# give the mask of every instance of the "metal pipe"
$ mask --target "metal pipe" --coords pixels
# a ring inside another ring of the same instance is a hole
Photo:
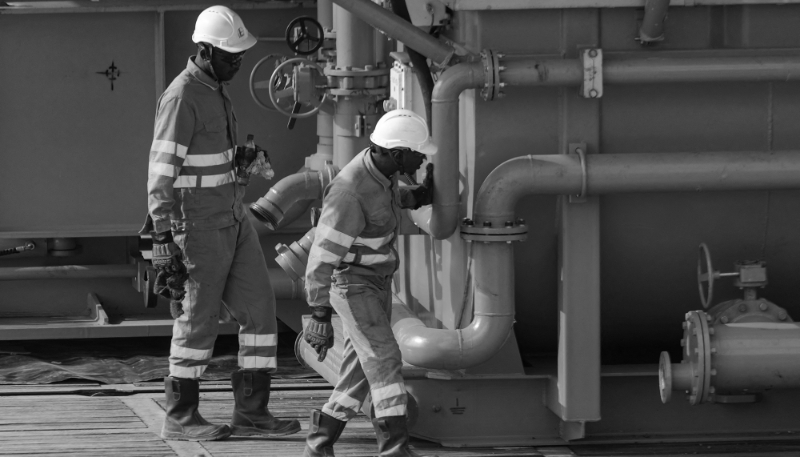
[[[484,67],[481,63],[461,63],[444,71],[434,87],[432,98],[432,138],[439,148],[431,160],[434,165],[434,182],[433,211],[430,218],[429,232],[435,239],[446,239],[454,233],[458,223],[460,199],[459,192],[460,169],[459,164],[459,96],[464,90],[482,87],[484,82]]]
[[[39,267],[16,267],[0,268],[0,281],[27,280],[66,279],[70,280],[75,279],[106,279],[133,278],[137,276],[138,269],[136,264],[124,265],[74,265]]]
[[[317,0],[317,19],[320,24],[324,29],[331,30],[333,29],[333,5],[332,0]]]
[[[793,55],[774,56],[714,57],[695,58],[687,57],[666,57],[650,56],[642,57],[629,54],[624,57],[604,56],[603,80],[605,84],[668,83],[701,82],[743,82],[750,81],[770,82],[795,81],[800,79],[800,57]]]
[[[613,193],[640,192],[710,191],[800,189],[800,151],[777,151],[773,152],[730,152],[599,154],[585,155],[583,166],[579,155],[529,155],[508,160],[496,168],[489,174],[479,190],[475,205],[474,217],[477,223],[488,221],[496,226],[513,219],[516,203],[522,196],[530,194],[593,195]]]
[[[671,0],[645,0],[645,12],[639,32],[639,38],[640,44],[645,45],[655,42],[663,41],[664,37],[664,22],[667,16],[667,11]]]
[[[382,7],[368,0],[333,0],[333,2],[372,26],[383,32],[390,37],[401,42],[441,65],[447,64],[454,54],[454,49],[393,14]]]
[[[403,303],[396,300],[393,304],[392,319],[392,328],[399,345],[405,362],[424,368],[453,370],[473,367],[488,361],[503,346],[510,335],[514,319],[514,281],[513,246],[506,243],[475,243],[474,248],[475,281],[474,318],[471,324],[465,328],[452,330],[428,328]]]
[[[90,6],[60,7],[0,7],[0,15],[15,14],[53,14],[76,13],[129,13],[175,11],[200,11],[208,7],[207,3],[187,4],[161,5],[113,6],[98,7]],[[229,4],[230,7],[236,11],[249,10],[265,10],[309,8],[313,7],[313,2],[301,0],[295,2],[245,2]],[[31,1],[44,3],[51,0],[33,0]]]
[[[271,188],[265,196],[260,198],[249,207],[253,215],[270,229],[273,230],[286,225],[285,218],[288,214],[299,216],[298,211],[293,208],[297,202],[322,198],[322,194],[325,188],[338,172],[338,168],[328,165],[323,171],[306,171],[287,176]]]

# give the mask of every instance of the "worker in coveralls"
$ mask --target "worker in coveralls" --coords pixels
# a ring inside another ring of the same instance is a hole
[[[219,440],[232,435],[253,435],[272,436],[292,434],[300,430],[299,421],[276,420],[267,410],[272,374],[276,369],[277,331],[274,296],[260,244],[241,202],[246,189],[237,182],[234,167],[237,136],[236,118],[225,86],[238,72],[244,52],[258,42],[235,12],[224,6],[212,6],[199,15],[192,38],[198,49],[197,55],[190,57],[185,70],[175,78],[158,101],[148,175],[148,220],[142,232],[153,234],[153,265],[171,287],[174,323],[170,357],[170,376],[165,378],[166,414],[161,437],[173,440]],[[232,374],[235,407],[230,426],[210,424],[198,412],[199,382],[212,356],[222,305],[239,324],[239,371]]]
[[[410,174],[418,170],[426,157],[435,154],[437,148],[430,140],[426,121],[411,110],[394,110],[383,116],[370,137],[372,144],[346,165],[326,189],[322,209],[306,271],[306,288],[309,304],[314,310],[303,337],[317,352],[321,361],[333,343],[332,309],[341,317],[344,335],[344,350],[337,384],[323,410],[313,410],[304,457],[333,456],[333,445],[344,429],[346,422],[356,416],[369,392],[374,410],[373,424],[377,435],[380,456],[419,456],[408,446],[407,413],[407,395],[401,372],[401,353],[391,328],[391,278],[400,263],[395,247],[401,208],[416,208],[432,203],[432,165],[428,164],[427,175],[421,187],[398,188],[398,174]]]

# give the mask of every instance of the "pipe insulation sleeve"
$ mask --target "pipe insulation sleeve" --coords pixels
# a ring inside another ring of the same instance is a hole
[[[593,195],[616,193],[765,190],[800,189],[800,151],[785,151],[765,152],[750,152],[652,153],[611,154],[589,154],[585,156],[586,176],[586,194]],[[508,160],[491,172],[480,188],[475,205],[474,219],[479,223],[490,220],[494,226],[513,219],[516,202],[524,195],[578,195],[582,189],[583,172],[579,155],[529,155]]]
[[[404,362],[425,368],[454,370],[474,367],[486,362],[499,351],[510,335],[514,321],[514,272],[512,244],[504,243],[475,243],[475,272],[474,319],[466,328],[453,330],[429,328],[404,304],[395,297],[392,314],[392,328],[401,350]]]

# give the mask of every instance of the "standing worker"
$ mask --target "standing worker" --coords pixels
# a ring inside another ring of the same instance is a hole
[[[344,350],[337,384],[323,410],[313,410],[304,457],[333,457],[333,444],[340,436],[347,421],[357,415],[370,391],[374,410],[373,424],[377,437],[380,456],[419,456],[408,446],[407,411],[407,396],[401,372],[401,353],[391,328],[391,279],[399,264],[395,245],[401,208],[417,208],[432,202],[432,164],[428,165],[424,185],[414,188],[399,188],[397,182],[398,172],[407,175],[417,171],[426,157],[435,154],[437,147],[431,142],[425,120],[410,110],[394,110],[382,116],[370,138],[372,144],[345,166],[327,188],[306,271],[306,288],[309,304],[314,310],[303,337],[318,352],[320,362],[333,344],[332,309],[341,317],[344,334]]]
[[[170,376],[165,378],[166,414],[161,437],[173,440],[218,440],[233,435],[274,436],[292,434],[300,430],[299,422],[275,419],[267,410],[272,374],[276,369],[277,328],[274,296],[260,244],[242,203],[245,189],[237,180],[235,165],[243,148],[236,148],[237,126],[230,98],[224,86],[237,74],[246,50],[255,45],[258,39],[249,33],[237,13],[224,6],[213,6],[199,14],[192,39],[197,45],[197,54],[189,58],[187,67],[170,85],[158,101],[148,178],[148,219],[141,233],[151,233],[153,240],[153,264],[160,276],[155,282],[169,285],[173,300],[171,307],[175,319],[170,355]],[[232,374],[235,407],[230,426],[210,424],[198,412],[200,378],[211,359],[223,305],[239,324],[239,371]]]

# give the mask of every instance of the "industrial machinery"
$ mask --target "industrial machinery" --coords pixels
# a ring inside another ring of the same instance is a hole
[[[605,442],[754,439],[795,439],[800,431],[795,409],[800,399],[798,348],[796,259],[800,257],[800,128],[800,39],[797,0],[392,0],[256,1],[231,5],[261,40],[245,58],[244,76],[229,85],[242,131],[264,138],[278,179],[249,185],[247,196],[279,301],[278,318],[299,333],[306,312],[302,280],[316,212],[325,187],[355,155],[369,145],[369,135],[382,113],[399,108],[411,109],[427,118],[436,144],[433,205],[405,213],[397,248],[402,264],[394,279],[393,330],[403,353],[406,385],[415,402],[412,434],[450,446],[521,445]],[[83,4],[50,9],[0,5],[0,41],[20,43],[7,56],[22,67],[0,69],[0,108],[2,165],[0,173],[0,249],[12,253],[0,257],[0,339],[70,338],[167,335],[172,325],[149,287],[148,239],[137,236],[146,209],[144,187],[155,100],[193,51],[187,32],[202,6],[163,2]],[[321,364],[298,339],[297,356],[331,382],[336,380],[341,340]],[[694,247],[703,241],[714,247],[715,262],[735,264],[734,273],[717,273],[704,246],[696,278]],[[63,42],[92,53],[52,56]],[[50,102],[47,111],[38,110],[28,98],[35,91]],[[21,151],[41,151],[43,164],[30,171],[31,156]],[[769,301],[755,292],[766,284],[766,264],[770,269]],[[743,295],[719,282],[733,276]],[[278,244],[277,266],[268,253]],[[688,401],[667,400],[685,391]],[[703,310],[696,305],[699,281]],[[67,32],[92,29],[92,36]],[[220,330],[237,331],[229,321]]]

